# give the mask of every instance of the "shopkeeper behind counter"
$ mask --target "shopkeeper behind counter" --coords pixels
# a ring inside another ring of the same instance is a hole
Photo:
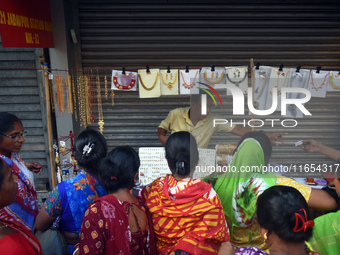
[[[213,101],[210,97],[207,97],[207,114],[202,116],[201,109],[201,95],[199,94],[190,96],[192,106],[183,108],[177,108],[170,111],[166,119],[163,120],[158,127],[158,137],[163,146],[164,146],[168,138],[166,135],[168,130],[171,130],[171,133],[182,131],[186,131],[191,133],[196,138],[198,147],[201,148],[207,148],[212,135],[217,132],[223,132],[241,136],[251,131],[251,129],[242,126],[234,125],[214,125],[214,119],[223,119],[222,117],[216,114],[210,113]],[[277,142],[283,143],[282,136],[287,133],[266,133],[273,145],[278,145]]]

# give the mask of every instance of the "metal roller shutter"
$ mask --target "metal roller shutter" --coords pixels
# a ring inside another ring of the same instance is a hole
[[[278,1],[262,1],[260,5],[241,1],[234,3],[224,3],[225,1],[140,1],[100,1],[78,0],[78,4],[82,65],[83,69],[120,69],[125,66],[127,70],[143,69],[147,66],[164,69],[168,66],[181,70],[188,64],[192,69],[210,65],[221,66],[249,65],[250,57],[264,65],[277,67],[281,64],[293,68],[299,65],[307,69],[315,69],[318,65],[324,70],[340,70],[340,51],[340,5],[331,1],[320,3],[308,1],[297,4]],[[157,135],[157,126],[171,109],[188,105],[190,99],[185,96],[164,97],[149,99],[138,99],[138,93],[117,92],[114,108],[109,102],[103,101],[104,119],[106,123],[104,131],[110,147],[128,144],[137,149],[142,146],[160,146]],[[306,106],[313,115],[299,120],[296,128],[284,128],[280,126],[273,128],[262,127],[265,131],[290,133],[284,138],[287,144],[274,148],[272,162],[281,163],[303,163],[332,162],[319,155],[304,153],[301,149],[293,147],[292,143],[302,139],[313,138],[339,150],[340,92],[331,92],[325,99],[313,98]],[[217,133],[210,142],[214,144],[227,138],[230,143],[237,143],[238,137]],[[278,112],[269,117],[282,119]],[[226,97],[224,102],[228,102],[232,110],[231,99]],[[220,112],[230,119],[231,111],[226,113]]]
[[[9,112],[19,117],[22,121],[24,129],[28,132],[23,146],[20,153],[21,157],[26,161],[37,161],[43,166],[43,173],[35,174],[35,182],[36,190],[46,190],[46,185],[49,181],[48,156],[47,137],[45,137],[46,124],[45,103],[43,94],[42,75],[42,71],[36,71],[37,65],[36,61],[39,54],[39,50],[19,48],[2,48],[0,43],[0,112]]]

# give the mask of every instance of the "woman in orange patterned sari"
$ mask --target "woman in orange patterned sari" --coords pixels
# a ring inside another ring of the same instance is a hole
[[[221,203],[216,193],[209,184],[197,179],[190,178],[198,162],[198,152],[195,138],[189,132],[178,132],[171,135],[167,141],[165,148],[166,156],[172,174],[159,178],[144,188],[142,195],[151,213],[156,239],[156,243],[159,254],[172,254],[178,249],[190,254],[203,254],[205,255],[216,254],[222,242],[229,241],[230,237],[223,210]]]

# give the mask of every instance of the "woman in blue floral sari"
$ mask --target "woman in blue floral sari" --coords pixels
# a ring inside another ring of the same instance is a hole
[[[75,141],[74,150],[74,155],[81,169],[78,175],[71,179],[60,183],[55,187],[46,200],[36,219],[36,229],[44,231],[51,227],[54,221],[59,217],[59,228],[65,237],[69,247],[69,254],[72,254],[74,245],[79,242],[79,234],[84,214],[88,207],[88,205],[93,203],[94,199],[106,195],[104,189],[98,180],[97,176],[98,162],[107,155],[107,146],[105,138],[98,131],[87,129],[79,134]]]

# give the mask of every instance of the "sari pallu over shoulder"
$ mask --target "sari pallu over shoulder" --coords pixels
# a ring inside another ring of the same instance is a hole
[[[92,175],[84,170],[80,170],[80,172],[74,177],[66,181],[61,182],[58,186],[62,202],[63,212],[60,216],[61,218],[60,223],[61,229],[72,232],[76,231],[80,231],[81,226],[84,214],[90,204],[97,198],[106,195],[106,193],[104,189],[98,180]],[[71,218],[73,220],[74,226],[71,222]]]
[[[159,178],[142,190],[142,194],[151,213],[154,226],[157,247],[159,254],[171,254],[176,250],[181,250],[193,254],[206,254],[204,255],[216,254],[221,243],[230,239],[221,203],[216,193],[209,184],[197,179],[182,180],[177,182],[170,174],[166,176]]]
[[[266,189],[276,184],[276,178],[273,173],[263,172],[263,167],[265,166],[264,153],[259,143],[255,139],[249,138],[243,141],[239,146],[229,167],[237,170],[234,172],[227,172],[220,174],[215,174],[202,180],[212,184],[213,187],[216,191],[222,203],[225,214],[231,221],[233,227],[248,227],[252,225],[255,219],[256,206],[258,196]]]
[[[14,221],[10,221],[3,219],[0,220],[3,224],[5,224],[19,233],[29,244],[31,249],[28,249],[27,244],[27,243],[19,243],[16,240],[16,244],[20,246],[20,245],[25,246],[19,250],[26,249],[26,254],[30,254],[30,255],[35,254],[40,255],[44,254],[42,252],[41,246],[38,240],[33,234],[32,232],[25,227],[24,227],[20,224]],[[2,247],[2,251],[3,253],[5,249],[6,251],[6,247]],[[9,250],[13,251],[13,247],[9,247],[8,246]],[[28,253],[28,251],[32,251],[30,252]]]
[[[16,201],[12,204],[1,209],[0,212],[0,219],[12,222],[16,222],[22,225],[29,230],[33,231],[34,222],[39,210],[38,205],[37,194],[34,188],[33,183],[29,180],[21,169],[21,168],[26,166],[22,163],[21,165],[17,160],[13,160],[13,166],[10,167],[13,174],[15,174],[18,178],[18,192],[16,197]],[[13,159],[17,158],[21,159],[17,154]],[[5,157],[4,155],[0,154],[1,157]]]

